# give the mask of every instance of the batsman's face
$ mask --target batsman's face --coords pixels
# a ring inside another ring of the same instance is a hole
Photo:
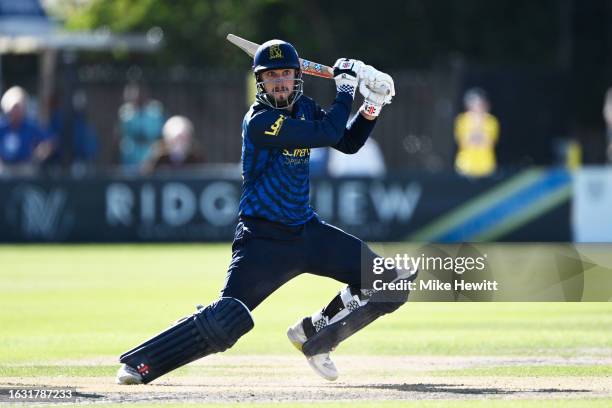
[[[283,102],[287,100],[293,92],[295,81],[295,69],[277,69],[263,72],[262,75],[262,79],[264,82],[264,87],[267,94],[273,96],[277,102]]]

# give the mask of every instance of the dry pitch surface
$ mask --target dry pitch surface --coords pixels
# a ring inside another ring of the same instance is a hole
[[[149,385],[129,386],[115,386],[113,377],[5,377],[0,379],[0,386],[49,386],[76,387],[79,403],[174,402],[220,402],[225,403],[248,402],[302,402],[367,400],[372,401],[391,400],[540,399],[573,399],[612,398],[612,376],[562,376],[530,375],[529,371],[522,371],[521,367],[529,367],[570,366],[574,367],[612,364],[612,358],[504,357],[390,357],[338,356],[335,360],[341,371],[341,376],[337,382],[328,382],[314,375],[303,358],[296,356],[228,356],[218,355],[196,362],[184,371],[161,378]],[[111,366],[114,360],[108,359],[65,361],[57,365]],[[518,375],[478,375],[478,369],[518,369]],[[453,370],[461,370],[465,375],[451,375]]]

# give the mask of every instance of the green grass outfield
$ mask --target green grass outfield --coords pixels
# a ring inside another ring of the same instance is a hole
[[[93,368],[76,364],[59,372],[55,361],[115,356],[167,326],[178,318],[192,312],[196,303],[206,304],[218,296],[230,257],[230,248],[228,244],[199,245],[43,246],[0,246],[0,377],[48,375],[81,376],[112,376],[115,368],[103,365]],[[375,323],[344,343],[336,353],[341,355],[518,356],[574,356],[606,354],[609,358],[612,347],[612,303],[424,303],[414,302]],[[255,328],[226,353],[234,355],[294,355],[295,351],[285,337],[286,326],[324,306],[342,285],[332,280],[304,274],[285,285],[254,311]],[[538,366],[520,370],[515,367],[504,367],[445,371],[443,375],[534,376],[611,376],[612,366],[585,366],[576,369],[562,366]],[[600,401],[583,401],[576,406],[600,406]],[[421,406],[445,407],[445,401],[433,401]],[[509,406],[512,402],[496,401],[494,406]],[[468,402],[455,401],[453,406],[468,406]],[[346,405],[338,403],[321,405],[333,407]],[[531,406],[529,401],[521,401],[521,406]],[[351,407],[371,406],[365,402]]]

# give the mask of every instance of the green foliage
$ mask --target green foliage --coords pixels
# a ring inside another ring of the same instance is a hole
[[[231,32],[238,32],[248,37],[253,35],[252,23],[248,17],[257,3],[253,1],[224,0],[212,1],[188,0],[175,1],[159,0],[94,0],[85,8],[76,10],[67,16],[68,28],[78,30],[94,29],[105,26],[114,32],[145,32],[153,27],[160,27],[164,32],[165,48],[156,57],[161,63],[194,66],[220,66],[238,60],[244,62],[244,56],[227,46],[225,36]]]
[[[513,62],[533,64],[555,65],[560,26],[560,1],[548,0],[538,2],[509,0],[490,1],[472,0],[425,1],[421,0],[395,1],[373,3],[365,0],[356,0],[350,3],[313,0],[306,2],[293,2],[278,0],[217,0],[213,1],[191,0],[93,0],[85,7],[73,8],[67,17],[68,26],[75,29],[91,29],[105,25],[116,32],[145,31],[157,25],[164,30],[166,45],[157,57],[162,63],[222,67],[233,65],[244,67],[246,57],[225,42],[226,33],[232,32],[259,43],[272,38],[282,38],[294,43],[302,55],[314,60],[331,63],[337,58],[344,55],[363,59],[382,69],[402,67],[428,67],[439,58],[446,58],[454,53],[461,53],[480,62]]]

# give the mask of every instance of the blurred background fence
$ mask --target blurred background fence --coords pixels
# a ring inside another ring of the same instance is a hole
[[[458,61],[430,71],[404,71],[392,72],[397,91],[397,96],[372,134],[379,143],[389,169],[415,169],[431,171],[452,170],[456,149],[453,130],[455,116],[462,111],[462,96],[466,89],[479,85],[487,89],[491,99],[495,101],[492,111],[504,125],[501,131],[498,157],[502,166],[515,167],[530,165],[552,165],[561,163],[563,158],[557,156],[551,141],[555,136],[560,139],[569,132],[568,113],[569,96],[563,86],[567,78],[562,73],[542,72],[536,69],[485,69],[477,67],[466,67]],[[249,91],[252,78],[248,71],[215,71],[184,67],[148,69],[133,67],[121,68],[110,66],[83,66],[78,69],[78,82],[75,86],[85,91],[89,101],[89,117],[102,136],[99,164],[118,164],[118,108],[123,102],[124,89],[128,80],[137,80],[145,84],[151,97],[163,103],[167,116],[179,114],[192,118],[206,163],[236,163],[240,160],[241,134],[241,122],[254,97]],[[334,87],[330,81],[318,78],[306,77],[305,92],[325,107],[330,105],[334,97]],[[603,150],[600,138],[585,138],[585,155],[603,161]],[[245,66],[250,63],[245,57]]]
[[[406,168],[425,168],[432,171],[452,168],[453,140],[451,136],[459,84],[455,82],[449,72],[437,73],[407,71],[393,74],[398,95],[377,127],[374,135],[381,145],[386,163],[391,169]],[[168,115],[181,114],[192,119],[203,154],[207,163],[236,163],[240,160],[242,120],[253,99],[248,90],[251,77],[247,71],[235,72],[207,71],[195,69],[180,68],[173,70],[138,70],[138,79],[147,85],[150,96],[163,104]],[[135,76],[129,68],[123,70],[111,67],[81,67],[79,71],[79,87],[87,92],[89,103],[89,116],[103,137],[100,164],[118,163],[118,151],[117,107],[121,105],[126,78]],[[334,89],[332,81],[315,78],[306,78],[305,92],[325,107],[330,105],[334,97]],[[250,63],[245,57],[245,66]]]
[[[327,64],[342,56],[359,58],[393,76],[397,92],[392,104],[385,108],[369,142],[356,157],[335,155],[333,149],[312,151],[313,205],[327,219],[370,240],[551,240],[611,240],[612,221],[612,176],[605,166],[612,161],[612,0],[502,0],[487,3],[480,0],[353,2],[351,6],[319,0],[290,4],[282,1],[48,0],[0,0],[0,89],[3,95],[0,122],[0,242],[61,241],[230,240],[240,186],[241,122],[254,97],[250,58],[224,39],[230,31],[257,42],[280,37],[293,43],[303,57]],[[325,108],[334,100],[333,81],[305,77],[305,92]],[[184,136],[190,140],[177,165],[169,153]],[[223,228],[214,224],[215,214],[225,221]],[[170,160],[170,169],[156,166]]]

